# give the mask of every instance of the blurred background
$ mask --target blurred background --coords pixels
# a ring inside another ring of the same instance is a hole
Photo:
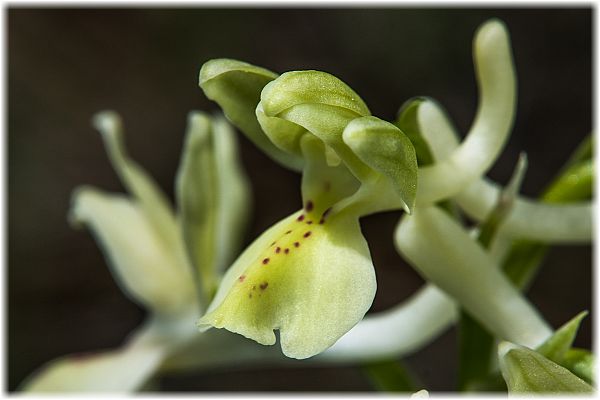
[[[207,100],[197,85],[198,70],[205,61],[222,56],[239,59],[279,72],[300,69],[316,69],[333,73],[351,86],[365,100],[374,115],[391,121],[404,100],[417,95],[433,96],[445,106],[463,134],[468,130],[476,109],[477,95],[471,55],[471,41],[476,28],[488,18],[498,17],[506,23],[511,34],[519,83],[518,111],[514,131],[507,148],[488,176],[506,184],[521,150],[527,151],[529,166],[523,186],[524,194],[535,197],[548,183],[583,137],[592,130],[592,9],[419,9],[415,8],[373,9],[105,9],[42,9],[9,7],[8,14],[8,361],[8,390],[15,390],[21,381],[43,363],[67,353],[116,347],[143,320],[144,311],[124,297],[111,276],[102,255],[89,232],[71,230],[66,219],[71,191],[80,184],[92,184],[112,192],[123,190],[106,157],[100,137],[90,126],[90,117],[100,109],[115,109],[123,116],[128,147],[132,157],[145,167],[171,198],[188,111],[195,109],[217,111],[216,105]],[[368,391],[372,387],[360,368],[351,365],[346,367],[225,371],[162,378],[163,389],[177,391]],[[555,328],[583,309],[592,310],[591,246],[554,247],[528,295]],[[254,187],[254,216],[246,238],[248,243],[267,227],[300,207],[299,176],[277,166],[240,135],[243,162]],[[380,286],[370,313],[383,310],[410,296],[423,281],[396,253],[392,244],[392,232],[400,213],[385,213],[363,219],[363,230],[372,252]],[[423,350],[404,359],[428,390],[450,391],[455,389],[457,350],[454,328]],[[590,348],[593,317],[586,317],[575,345]]]

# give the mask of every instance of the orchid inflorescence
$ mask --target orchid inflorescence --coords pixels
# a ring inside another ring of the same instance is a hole
[[[71,216],[74,223],[87,225],[94,233],[125,293],[151,311],[147,321],[119,350],[82,357],[68,356],[52,363],[23,386],[32,391],[134,390],[162,372],[232,365],[297,364],[286,358],[307,359],[309,365],[365,362],[403,357],[422,348],[455,322],[465,327],[470,317],[469,340],[488,340],[490,353],[499,339],[497,363],[488,363],[484,371],[470,371],[466,361],[465,389],[478,390],[487,375],[502,374],[509,391],[592,391],[591,353],[571,347],[583,313],[555,332],[521,292],[539,263],[527,261],[517,270],[513,263],[519,247],[558,243],[587,243],[592,237],[591,183],[593,172],[589,142],[578,152],[546,195],[545,203],[517,195],[526,167],[526,156],[522,155],[506,188],[483,177],[503,150],[515,118],[516,80],[508,33],[501,21],[493,20],[482,25],[474,37],[474,60],[480,100],[473,124],[462,142],[444,110],[435,100],[420,97],[409,100],[401,108],[396,121],[389,122],[372,115],[360,96],[337,77],[321,71],[293,71],[280,74],[230,58],[205,62],[200,72],[200,85],[207,97],[218,104],[229,121],[277,164],[302,174],[302,208],[274,224],[237,256],[248,217],[250,188],[239,162],[234,133],[224,118],[197,112],[190,113],[186,142],[176,182],[177,213],[149,175],[125,153],[119,116],[112,112],[100,112],[93,121],[103,137],[112,163],[131,197],[84,187],[75,191]],[[398,251],[428,282],[408,300],[384,312],[366,315],[377,291],[375,269],[358,221],[362,216],[390,210],[404,210],[393,237]],[[277,330],[283,354],[240,337],[265,345],[275,345]],[[464,226],[461,214],[479,222],[475,229]]]

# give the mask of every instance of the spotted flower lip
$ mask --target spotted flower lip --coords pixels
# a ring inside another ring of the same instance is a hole
[[[262,235],[240,258],[227,273],[213,304],[199,323],[236,332],[266,345],[273,345],[276,339],[273,329],[279,329],[282,349],[285,355],[295,358],[307,358],[324,350],[359,321],[372,303],[376,288],[375,275],[366,242],[360,233],[358,222],[355,218],[331,215],[329,219],[323,212],[309,211],[305,208],[284,219]]]
[[[255,240],[228,270],[212,303],[198,324],[203,331],[211,327],[223,328],[243,335],[265,345],[273,345],[276,340],[274,330],[279,329],[282,351],[286,356],[301,359],[310,357],[323,351],[361,320],[373,301],[376,289],[375,273],[367,244],[361,233],[357,214],[348,209],[336,212],[334,206],[339,200],[349,196],[358,184],[343,165],[332,167],[327,165],[322,142],[308,134],[301,140],[307,166],[303,178],[304,207],[276,224]]]

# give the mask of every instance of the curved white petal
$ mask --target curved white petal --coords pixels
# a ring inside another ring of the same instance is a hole
[[[506,235],[527,239],[551,242],[585,242],[591,240],[592,234],[592,202],[586,202],[567,204],[545,204],[522,197],[517,197],[509,215],[503,223],[501,230]],[[421,132],[425,138],[436,160],[446,160],[459,145],[457,134],[446,114],[438,104],[430,100],[424,100],[418,108],[418,119]],[[493,182],[485,178],[481,178],[472,183],[464,190],[453,197],[461,207],[471,217],[480,221],[484,220],[496,204],[501,187]]]
[[[417,205],[427,205],[452,196],[464,189],[470,183],[481,176],[490,168],[502,149],[509,135],[514,120],[516,81],[508,34],[505,27],[501,22],[494,20],[483,25],[477,33],[474,42],[474,58],[480,93],[480,101],[476,117],[470,130],[463,143],[445,160],[420,169],[417,193]]]
[[[435,207],[417,208],[413,217],[406,216],[396,229],[395,240],[398,249],[419,272],[450,295],[492,332],[499,337],[530,347],[534,347],[542,343],[551,335],[552,331],[529,302],[517,290],[497,268],[493,259],[454,221],[446,214]]]

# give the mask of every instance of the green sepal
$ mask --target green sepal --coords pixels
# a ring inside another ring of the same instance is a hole
[[[277,74],[265,69],[240,61],[229,59],[214,59],[205,63],[200,70],[199,79],[199,84],[207,97],[218,103],[229,120],[236,126],[256,145],[267,155],[280,164],[293,170],[301,171],[303,163],[302,158],[292,154],[285,153],[272,143],[262,130],[255,115],[255,111],[260,99],[260,95],[265,85],[276,78]]]
[[[343,142],[342,133],[347,124],[355,118],[370,115],[370,111],[358,95],[346,84],[334,76],[321,71],[294,71],[285,73],[265,86],[261,94],[260,104],[257,108],[257,114],[263,129],[272,142],[290,152],[298,153],[299,137],[308,132],[322,140],[327,146],[329,154],[328,158],[333,162],[332,151],[338,156],[359,179],[366,173],[365,167]],[[275,118],[286,122],[275,123]]]
[[[582,320],[588,313],[587,311],[583,311],[561,327],[549,338],[540,346],[536,350],[536,351],[550,360],[558,364],[563,364],[564,358],[567,352],[571,347],[576,335]]]
[[[417,160],[414,147],[406,135],[394,125],[373,116],[369,116],[355,119],[348,124],[343,134],[344,141],[361,160],[371,168],[384,176],[388,179],[403,203],[405,210],[410,213],[414,206],[417,189]]]
[[[370,111],[357,93],[337,77],[322,71],[308,70],[304,71],[293,71],[284,73],[271,83],[266,86],[261,97],[265,113],[272,116],[277,115],[292,107],[302,104],[320,104],[327,105],[350,111],[359,116],[370,115]]]
[[[409,138],[415,149],[418,165],[420,167],[426,166],[434,163],[434,158],[427,142],[421,133],[418,118],[418,112],[419,106],[427,99],[420,97],[409,99],[403,104],[398,112],[398,116],[394,124]]]
[[[555,363],[533,350],[507,342],[501,342],[498,349],[501,372],[507,384],[508,389],[510,394],[535,393],[555,394],[576,393],[594,393],[594,388],[565,368]]]
[[[305,128],[294,123],[278,117],[268,117],[264,112],[262,103],[259,103],[256,109],[256,117],[263,130],[272,143],[285,152],[301,156],[300,141],[303,135],[307,132]]]

